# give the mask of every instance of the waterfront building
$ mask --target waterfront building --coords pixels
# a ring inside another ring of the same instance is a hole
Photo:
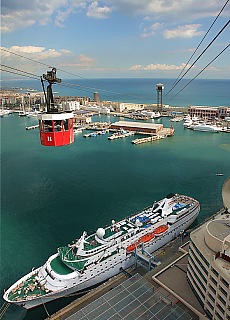
[[[224,119],[228,116],[230,115],[230,108],[225,106],[214,107],[206,106],[189,106],[188,109],[188,114],[192,117],[204,118],[209,119],[219,118]]]
[[[90,116],[86,114],[75,114],[73,119],[74,125],[83,125],[88,124],[92,122],[92,120],[91,116]]]
[[[163,126],[162,124],[146,123],[139,122],[121,121],[117,121],[119,122],[112,123],[110,129],[122,130],[120,129],[125,130],[138,132],[145,133],[153,134],[157,134],[158,132],[163,130]]]
[[[110,109],[104,106],[97,105],[93,104],[94,105],[89,104],[86,106],[82,106],[81,109],[84,110],[93,112],[101,114],[108,114],[110,113]]]
[[[128,103],[122,102],[118,104],[116,110],[117,112],[130,111],[140,111],[144,109],[144,105],[142,104]]]
[[[80,109],[80,102],[75,100],[71,101],[63,101],[62,104],[62,109],[65,111],[76,111]]]
[[[187,277],[190,285],[209,318],[216,320],[230,319],[230,213],[226,212],[218,215],[214,218],[205,223],[191,233],[189,249],[189,255],[187,273]]]

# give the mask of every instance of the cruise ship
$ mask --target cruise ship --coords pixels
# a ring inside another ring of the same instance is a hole
[[[83,291],[104,281],[133,265],[135,261],[135,253],[144,248],[148,253],[152,253],[179,235],[187,228],[191,225],[196,218],[200,210],[200,205],[198,201],[188,196],[171,193],[162,199],[140,212],[136,213],[117,222],[112,220],[110,225],[103,228],[99,227],[95,232],[88,234],[84,231],[81,237],[66,246],[58,248],[57,253],[48,258],[44,265],[34,270],[20,279],[5,292],[3,297],[7,302],[16,304],[28,309],[64,296],[77,292]]]

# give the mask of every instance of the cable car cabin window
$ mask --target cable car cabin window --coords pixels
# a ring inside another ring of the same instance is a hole
[[[51,120],[44,120],[44,132],[53,132],[52,120],[51,122]]]
[[[73,119],[67,119],[65,120],[64,121],[64,128],[65,130],[69,130],[71,127],[71,121],[69,121]]]
[[[71,130],[73,127],[73,119],[69,119],[69,124]]]
[[[62,130],[62,121],[60,120],[55,120],[54,123],[54,131],[57,131],[55,132],[60,131]]]
[[[39,129],[40,131],[44,131],[43,124],[43,123],[40,119],[39,122]]]
[[[65,130],[69,130],[68,125],[69,119],[65,119],[67,120],[64,120],[64,128]]]

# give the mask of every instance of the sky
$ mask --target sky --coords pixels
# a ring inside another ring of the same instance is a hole
[[[106,0],[102,1],[68,0],[1,0],[1,60],[2,65],[31,73],[40,76],[47,71],[48,66],[55,67],[66,72],[59,71],[58,75],[62,78],[71,78],[71,74],[85,78],[177,78],[203,37],[226,2],[226,6],[191,60],[185,70],[191,65],[229,20],[230,12],[230,3],[225,0]],[[186,74],[184,78],[193,78],[230,43],[230,23],[228,25],[202,56]],[[230,69],[230,46],[200,74],[199,78],[214,79],[229,79]],[[16,78],[14,74],[2,72],[2,77]]]

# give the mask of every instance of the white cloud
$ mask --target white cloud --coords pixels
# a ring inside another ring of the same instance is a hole
[[[161,22],[166,21],[169,23],[182,22],[191,22],[199,18],[210,17],[215,17],[220,10],[222,6],[218,0],[201,0],[173,0],[103,0],[99,1],[85,0],[19,0],[2,0],[1,27],[1,33],[10,32],[14,30],[26,28],[36,24],[45,25],[52,22],[60,27],[64,27],[66,19],[72,14],[77,14],[78,10],[85,11],[86,16],[101,19],[108,18],[110,13],[115,10],[120,13],[131,16],[143,16],[144,21],[156,20]],[[229,16],[230,10],[226,7],[221,16]],[[154,30],[148,32],[154,32]]]
[[[68,17],[70,13],[75,13],[76,9],[85,9],[87,1],[85,0],[44,0],[20,0],[20,2],[13,0],[2,0],[1,28],[1,32],[9,32],[13,31],[17,29],[22,29],[36,24],[45,25],[53,21],[58,26],[64,27],[64,22]]]
[[[19,62],[25,63],[28,60],[24,58],[27,58],[35,60],[42,60],[52,58],[62,57],[63,56],[68,55],[72,52],[71,51],[64,49],[60,49],[62,50],[58,51],[54,49],[45,49],[45,47],[29,46],[13,46],[9,48],[1,47],[2,59],[6,58],[8,62],[10,60],[18,63]]]
[[[220,10],[223,5],[217,0],[201,0],[203,1],[197,0],[140,0],[107,0],[107,4],[108,3],[116,7],[117,11],[132,15],[138,16],[142,15],[152,19],[162,19],[170,21],[175,21],[176,18],[179,21],[187,21],[199,18],[207,17],[211,16],[215,17]],[[222,14],[228,17],[230,8],[226,9]]]
[[[107,7],[108,6],[100,7],[97,1],[94,1],[88,6],[87,11],[87,16],[89,17],[100,18],[108,18],[108,14],[112,12],[111,8]]]
[[[183,63],[180,65],[175,65],[157,64],[150,64],[146,66],[138,65],[131,66],[129,69],[131,71],[147,71],[156,70],[167,71],[178,70],[182,70],[184,68],[185,64]],[[188,68],[191,66],[189,65],[188,64],[186,68]]]
[[[197,31],[197,30],[200,26],[200,24],[187,24],[189,25],[179,26],[175,29],[167,30],[164,31],[164,36],[166,39],[179,38],[191,38],[195,36],[199,36],[204,34],[204,32],[202,31]]]
[[[95,65],[95,59],[94,59],[91,57],[83,54],[79,54],[81,55],[78,55],[75,62],[71,63],[63,63],[60,65],[65,66],[76,67],[87,68],[91,67]]]
[[[44,47],[28,46],[13,46],[8,50],[18,53],[39,53],[44,51],[45,49]]]
[[[164,25],[164,23],[154,22],[156,23],[153,23],[149,26],[147,27],[146,28],[144,23],[142,23],[140,27],[142,30],[141,36],[145,38],[150,37],[156,34],[156,32],[160,30]]]

